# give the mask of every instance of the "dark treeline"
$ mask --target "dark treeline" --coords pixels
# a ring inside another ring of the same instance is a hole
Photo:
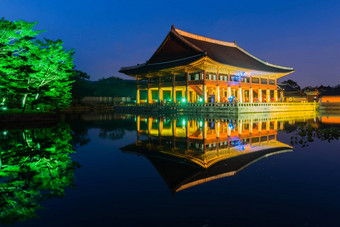
[[[99,79],[98,81],[91,81],[90,76],[86,73],[75,69],[74,78],[74,83],[72,89],[72,96],[73,100],[77,100],[81,99],[86,96],[94,96],[117,97],[127,97],[136,98],[136,80],[124,80],[120,78],[112,76],[111,77]]]

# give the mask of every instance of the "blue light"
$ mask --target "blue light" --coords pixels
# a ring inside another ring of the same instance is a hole
[[[228,99],[229,102],[232,103],[233,103],[233,102],[235,98],[234,96],[230,96]]]
[[[231,123],[229,123],[228,126],[229,129],[233,130],[234,129],[234,125]]]

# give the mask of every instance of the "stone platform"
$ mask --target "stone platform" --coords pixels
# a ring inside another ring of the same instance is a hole
[[[169,103],[164,105],[156,104],[126,104],[113,107],[116,112],[146,113],[150,112],[167,113],[204,113],[225,114],[256,113],[276,112],[305,111],[315,111],[318,107],[318,103],[289,103],[274,102],[270,103],[239,103],[235,104],[221,103],[187,103],[181,104]]]

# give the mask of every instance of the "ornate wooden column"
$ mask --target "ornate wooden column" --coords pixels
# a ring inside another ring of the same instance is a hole
[[[262,90],[260,87],[258,90],[258,99],[261,104],[262,102]]]
[[[175,103],[176,103],[176,95],[175,80],[175,75],[172,75],[172,102]]]
[[[186,86],[185,90],[186,88],[185,92],[185,96],[186,102],[189,102],[190,101],[189,98],[190,100],[189,91],[188,83],[189,79],[189,74],[187,71],[186,76]]]
[[[139,84],[139,80],[137,77],[137,90],[136,99],[136,103],[139,104],[140,102],[140,93]]]
[[[238,99],[239,103],[243,103],[243,90],[240,86],[238,89]]]
[[[259,121],[258,124],[258,132],[261,132],[262,130],[262,121]]]
[[[278,92],[276,88],[274,91],[274,96],[275,102],[278,102]]]
[[[203,95],[204,103],[207,103],[208,99],[207,100],[207,95],[206,80],[206,72],[204,69],[203,74]]]
[[[249,96],[250,103],[253,103],[253,88],[251,87],[249,91],[249,95],[250,97]]]
[[[228,84],[227,91],[227,97],[228,99],[231,95],[231,88]]]
[[[148,78],[148,84],[147,93],[147,97],[148,103],[152,103],[152,92],[150,88],[150,84],[151,80],[152,79]]]
[[[216,87],[217,101],[218,102],[220,102],[220,87],[218,84]]]
[[[140,102],[140,91],[138,87],[137,89],[136,102],[138,105]]]
[[[152,128],[152,124],[153,118],[150,118],[149,116],[148,121],[148,134],[150,135]]]
[[[238,123],[238,133],[240,137],[242,135],[242,131],[243,127],[242,129],[243,125],[243,121],[241,119]]]
[[[152,103],[152,91],[149,87],[148,90],[148,103]]]
[[[137,122],[137,132],[141,131],[140,130],[140,116],[138,115],[136,120]]]
[[[164,123],[162,118],[159,119],[158,132],[158,136],[161,137],[163,129],[163,123]]]
[[[266,99],[267,102],[271,102],[270,89],[267,89],[266,95],[267,97],[266,96],[267,101]]]
[[[176,90],[174,84],[172,87],[172,102],[175,103],[176,103]]]

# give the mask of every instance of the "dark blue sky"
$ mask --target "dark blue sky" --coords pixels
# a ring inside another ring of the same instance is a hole
[[[9,20],[15,20],[38,21],[37,29],[46,30],[44,36],[51,39],[62,39],[65,43],[65,47],[76,49],[75,63],[77,68],[91,74],[91,80],[114,75],[128,78],[117,72],[121,66],[129,66],[144,62],[150,58],[152,54],[162,42],[173,24],[178,28],[189,32],[225,41],[237,41],[238,45],[260,58],[275,64],[294,67],[295,72],[284,79],[293,79],[303,86],[320,84],[329,85],[340,84],[340,1],[314,1],[310,0],[280,1],[182,1],[134,1],[130,0],[122,1],[84,0],[80,1],[64,0],[0,0],[0,15]]]

